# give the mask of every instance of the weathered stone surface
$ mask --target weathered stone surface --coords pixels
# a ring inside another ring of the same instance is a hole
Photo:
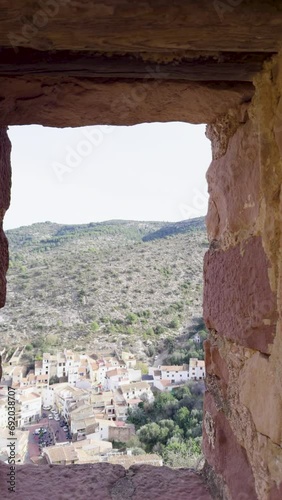
[[[206,219],[208,235],[210,240],[218,240],[227,245],[240,233],[245,235],[247,231],[252,232],[255,228],[259,212],[260,192],[260,173],[259,144],[257,132],[250,121],[243,125],[239,125],[237,117],[230,116],[229,123],[224,128],[220,127],[217,140],[213,140],[213,150],[222,152],[220,157],[213,160],[207,172],[208,189],[210,195],[208,213]],[[230,129],[233,119],[235,123],[236,131]]]
[[[206,393],[205,397],[204,408],[205,416],[203,430],[203,447],[206,458],[217,474],[223,477],[228,489],[231,500],[257,500],[257,496],[255,490],[254,479],[251,467],[248,461],[245,449],[239,445],[225,416],[222,411],[217,411],[216,406],[211,394]]]
[[[212,500],[200,476],[192,471],[183,469],[172,469],[165,467],[160,468],[143,465],[144,466],[134,466],[130,468],[134,474],[132,478],[132,482],[135,488],[135,496],[133,496],[133,500],[144,500],[144,498],[152,499],[169,500],[174,498],[186,500],[190,498],[200,500]]]
[[[201,477],[195,472],[183,469],[175,470],[166,467],[140,466],[133,466],[127,471],[119,465],[101,464],[94,465],[62,466],[16,466],[16,496],[22,500],[48,500],[52,497],[56,500],[86,500],[90,499],[101,500],[155,500],[171,500],[175,498],[182,500],[212,500]],[[1,500],[10,500],[12,493],[8,491],[7,476],[8,466],[1,464],[0,470]]]
[[[158,64],[148,64],[148,73],[146,79],[138,81],[99,81],[89,78],[32,76],[13,78],[0,78],[0,125],[32,124],[36,123],[47,126],[69,127],[99,124],[122,125],[130,125],[146,122],[186,121],[192,123],[204,123],[212,121],[232,107],[238,105],[252,97],[254,89],[251,83],[223,83],[179,82],[167,81],[165,73],[161,81]]]
[[[250,410],[257,431],[264,435],[269,437],[272,441],[280,446],[282,445],[282,401],[279,389],[276,385],[271,360],[266,356],[256,352],[245,364],[243,369],[240,374],[239,380],[240,388],[240,401]]]
[[[7,132],[6,128],[0,128],[0,212],[1,219],[2,221],[5,211],[9,208],[10,202],[10,198],[11,176],[11,167],[10,160],[11,144]]]
[[[216,330],[220,336],[224,336],[247,347],[268,353],[274,337],[277,315],[276,297],[270,288],[268,273],[269,264],[262,246],[261,237],[254,237],[241,244],[226,251],[218,250],[209,250],[205,256],[204,269],[205,288],[204,293],[204,317],[208,328]]]
[[[32,47],[42,50],[54,50],[69,48],[73,50],[87,49],[110,53],[115,52],[166,52],[191,50],[220,51],[237,50],[259,52],[278,51],[282,42],[282,20],[281,7],[277,2],[270,0],[252,1],[229,0],[229,2],[212,2],[208,0],[176,0],[172,2],[168,0],[145,0],[141,2],[137,0],[107,0],[96,2],[68,0],[49,0],[49,2],[41,2],[14,0],[12,4],[6,0],[1,0],[0,5],[3,20],[0,36],[0,45],[8,46],[13,44]]]
[[[219,352],[218,346],[212,344],[211,340],[206,340],[204,343],[205,355],[206,377],[206,386],[209,390],[212,385],[217,394],[217,399],[221,401],[221,405],[224,405],[223,399],[225,400],[227,394],[227,390],[229,378],[229,374],[227,365],[225,361],[221,356]],[[214,380],[214,377],[216,377],[216,382]],[[214,387],[215,383],[216,383],[216,388]]]
[[[2,223],[4,215],[10,204],[11,173],[10,157],[11,147],[10,141],[7,134],[6,128],[0,128],[0,307],[4,307],[6,296],[6,271],[7,273],[9,259],[8,254],[8,242],[2,228]]]
[[[227,386],[229,377],[227,364],[224,359],[220,356],[219,350],[217,346],[212,345],[210,340],[206,340],[204,343],[205,353],[205,358],[206,370],[208,374],[215,375],[226,383]]]
[[[20,47],[17,51],[11,48],[3,49],[1,53],[0,66],[0,75],[9,76],[39,75],[43,76],[71,76],[83,78],[142,80],[148,76],[148,67],[150,60],[144,60],[144,56],[131,54],[121,55],[98,54],[92,51],[51,51],[45,52]],[[265,53],[232,53],[226,52],[217,56],[215,54],[205,55],[204,60],[202,55],[192,52],[185,52],[185,57],[172,61],[157,62],[160,75],[165,74],[167,80],[213,82],[217,81],[246,82],[252,82],[254,76],[262,69],[266,57]],[[153,57],[150,64],[155,62]]]
[[[269,496],[269,500],[281,500],[282,496],[282,481],[278,487],[275,484],[271,490]]]

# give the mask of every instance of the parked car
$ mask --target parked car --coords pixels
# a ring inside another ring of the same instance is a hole
[[[49,414],[48,419],[50,419],[50,420],[54,418],[52,414]]]
[[[51,408],[51,405],[44,405],[42,406],[43,410],[49,411],[50,409],[51,411],[52,406]]]
[[[60,421],[60,426],[63,427],[66,425],[64,421]]]
[[[34,433],[35,435],[39,435],[41,433],[45,434],[46,432],[47,434],[47,430],[44,428],[37,428],[39,429],[35,429]]]
[[[54,414],[58,413],[57,412],[57,410],[55,409],[51,409],[51,413]]]
[[[59,415],[55,415],[54,418],[55,421],[60,421],[60,419]]]
[[[67,426],[64,426],[63,429],[65,432],[68,432],[69,430]]]

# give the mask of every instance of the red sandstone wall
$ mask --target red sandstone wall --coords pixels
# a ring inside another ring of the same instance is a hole
[[[204,270],[205,281],[204,300],[204,317],[210,332],[206,345],[207,393],[205,399],[204,432],[204,452],[211,469],[207,471],[219,490],[218,496],[225,499],[240,500],[277,500],[282,498],[282,369],[281,300],[282,184],[282,64],[277,61],[256,78],[256,94],[250,106],[233,111],[207,128],[207,135],[212,140],[213,159],[207,174],[210,197],[207,219],[207,228],[211,246],[205,257]]]
[[[8,267],[9,258],[8,257],[8,245],[6,237],[3,231],[3,218],[7,209],[9,208],[10,202],[11,174],[10,154],[11,150],[11,146],[6,127],[4,128],[0,128],[0,307],[4,307],[6,296],[6,274]]]

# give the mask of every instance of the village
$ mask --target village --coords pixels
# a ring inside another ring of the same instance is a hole
[[[121,450],[114,445],[118,443],[129,443],[135,434],[134,424],[127,423],[128,414],[142,403],[154,401],[155,392],[168,392],[190,381],[197,381],[205,379],[205,362],[196,358],[190,358],[189,363],[181,366],[164,365],[140,367],[138,361],[133,353],[125,351],[117,352],[110,356],[80,353],[68,349],[52,354],[46,352],[42,354],[42,359],[34,361],[34,369],[30,370],[20,361],[25,349],[24,347],[15,350],[11,356],[4,348],[1,353],[3,364],[3,371],[0,389],[0,460],[7,462],[9,454],[8,441],[8,389],[12,387],[15,395],[15,404],[14,411],[16,458],[16,463],[26,463],[62,465],[104,462],[120,464],[127,468],[134,464],[143,463],[162,466],[162,457],[156,454],[132,454],[130,448]]]

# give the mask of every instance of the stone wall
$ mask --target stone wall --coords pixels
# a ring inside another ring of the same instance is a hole
[[[207,390],[204,406],[204,450],[207,461],[205,472],[212,486],[216,500],[277,500],[282,498],[282,328],[281,324],[282,310],[281,296],[282,288],[282,190],[282,57],[275,57],[255,79],[255,94],[251,84],[209,84],[165,81],[157,83],[152,76],[149,81],[95,82],[70,76],[36,76],[2,77],[0,84],[0,125],[37,123],[53,126],[74,126],[99,123],[131,124],[144,121],[168,120],[208,121],[207,134],[212,143],[213,159],[207,174],[210,196],[207,224],[210,248],[205,258],[204,315],[210,334],[205,346],[206,354]],[[66,499],[75,490],[74,498],[87,498],[94,494],[100,499],[147,498],[210,498],[198,476],[188,471],[142,468],[135,469],[127,476],[123,468],[100,465],[79,468],[74,475],[71,468],[33,467],[25,466],[18,469],[18,496],[23,499],[50,497],[50,491]],[[10,144],[5,127],[0,129],[0,308],[5,303],[8,244],[2,229],[2,221],[10,201]],[[6,481],[6,465],[0,467],[0,483]],[[10,497],[2,488],[0,498]],[[260,36],[253,36],[252,40],[259,44]],[[109,473],[107,481],[103,483],[105,470]],[[246,45],[245,33],[242,44]]]
[[[112,441],[125,442],[125,443],[130,440],[135,433],[135,431],[134,426],[122,427],[114,427],[110,426],[109,429],[109,440]]]
[[[207,387],[204,410],[204,452],[207,460],[206,473],[217,492],[217,498],[237,500],[277,500],[282,498],[282,344],[281,317],[282,263],[282,190],[282,57],[278,57],[266,65],[264,72],[257,76],[255,81],[256,93],[250,105],[231,110],[228,114],[207,127],[207,135],[212,141],[213,159],[207,174],[210,195],[207,225],[210,247],[205,257],[204,268],[205,283],[204,298],[204,315],[210,334],[205,346],[206,357]]]
[[[7,209],[9,208],[10,202],[11,176],[11,169],[10,158],[11,146],[6,127],[4,128],[0,128],[0,307],[4,307],[6,296],[6,274],[8,267],[8,244],[7,239],[3,231],[3,219]]]

